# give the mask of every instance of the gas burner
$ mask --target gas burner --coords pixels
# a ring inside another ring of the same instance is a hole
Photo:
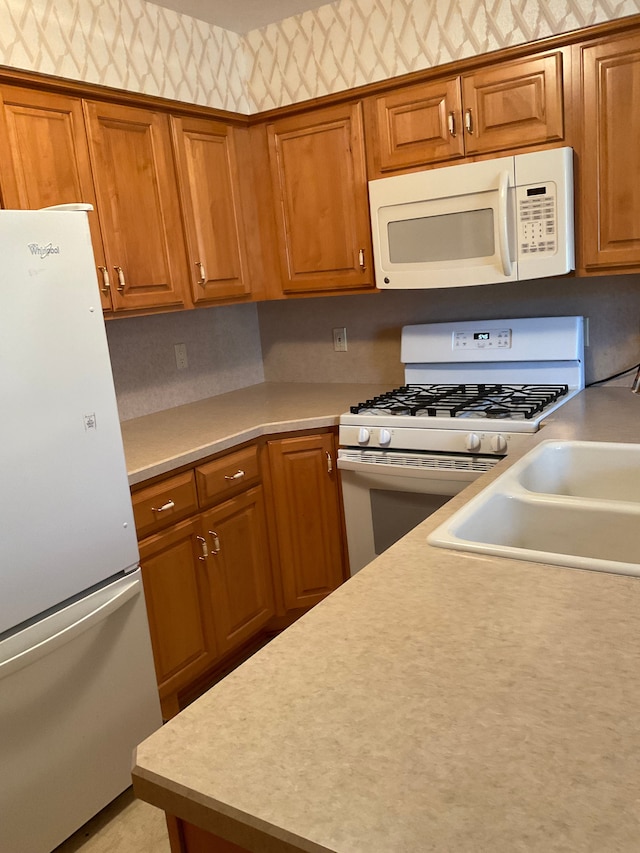
[[[390,416],[443,417],[462,418],[476,417],[494,419],[530,419],[568,393],[568,385],[509,385],[497,383],[487,383],[477,384],[459,383],[448,385],[441,384],[425,385],[405,385],[360,404],[351,407],[351,413]]]

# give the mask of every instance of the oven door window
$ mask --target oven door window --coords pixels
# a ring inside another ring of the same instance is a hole
[[[375,553],[379,555],[450,500],[451,496],[405,492],[376,489],[371,489],[369,493],[371,509]]]

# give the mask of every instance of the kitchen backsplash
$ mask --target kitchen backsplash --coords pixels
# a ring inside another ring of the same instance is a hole
[[[520,43],[640,12],[640,0],[432,0],[340,0],[242,36],[142,0],[0,0],[0,64],[7,66],[246,113],[269,109]]]
[[[397,385],[403,381],[403,367],[400,361],[400,332],[402,325],[438,321],[577,314],[589,318],[589,345],[584,353],[587,381],[604,378],[636,363],[640,357],[640,275],[605,278],[543,280],[517,284],[506,284],[446,290],[393,292],[236,305],[109,321],[107,329],[121,420],[126,420],[262,382],[361,382]],[[333,351],[332,328],[344,326],[347,330],[348,352]],[[174,344],[187,344],[188,369],[177,371]],[[632,374],[615,383],[631,386]]]
[[[256,304],[246,304],[108,321],[106,325],[120,417],[125,420],[263,382],[264,375]],[[186,344],[188,368],[177,370],[174,345],[180,343]]]
[[[604,378],[640,361],[640,276],[618,276],[609,278],[547,279],[522,283],[423,291],[383,292],[374,294],[262,304],[259,308],[260,326],[265,377],[266,381],[367,382],[394,385],[403,381],[403,367],[400,361],[400,330],[403,325],[426,322],[556,315],[582,315],[589,318],[589,346],[585,352],[585,370],[588,381]],[[333,327],[347,327],[347,353],[333,351],[332,332]],[[617,383],[631,386],[632,375]]]

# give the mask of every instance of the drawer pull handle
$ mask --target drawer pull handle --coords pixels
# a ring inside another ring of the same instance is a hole
[[[198,556],[198,560],[205,561],[209,555],[209,550],[205,538],[201,536],[197,535],[196,539],[200,542],[202,551],[202,556]]]
[[[213,540],[213,548],[211,552],[212,554],[216,555],[220,552],[221,548],[219,537],[215,531],[209,530],[209,533]]]
[[[457,134],[455,128],[455,113],[452,111],[448,113],[448,128],[450,136],[455,138]]]
[[[207,280],[204,266],[202,262],[198,261],[194,263],[196,267],[198,267],[199,272],[200,276],[198,281],[198,285],[203,286],[205,285]]]
[[[224,475],[224,479],[228,481],[237,481],[243,479],[245,476],[245,472],[240,468],[237,472],[232,475]]]
[[[359,259],[359,263],[360,269],[364,271],[366,267],[365,262],[365,253],[363,248],[362,247],[359,251],[358,255]]]
[[[328,452],[326,452],[327,468],[328,475],[333,473],[333,462],[331,454]]]
[[[153,513],[160,513],[171,510],[176,506],[173,500],[169,500],[168,502],[158,508],[154,507],[151,508]]]

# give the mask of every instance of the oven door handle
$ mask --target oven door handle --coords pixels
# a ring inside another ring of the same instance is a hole
[[[512,265],[509,248],[508,198],[509,182],[509,173],[505,170],[499,175],[497,217],[498,219],[498,238],[500,255],[503,272],[506,277],[510,277],[512,273]]]

